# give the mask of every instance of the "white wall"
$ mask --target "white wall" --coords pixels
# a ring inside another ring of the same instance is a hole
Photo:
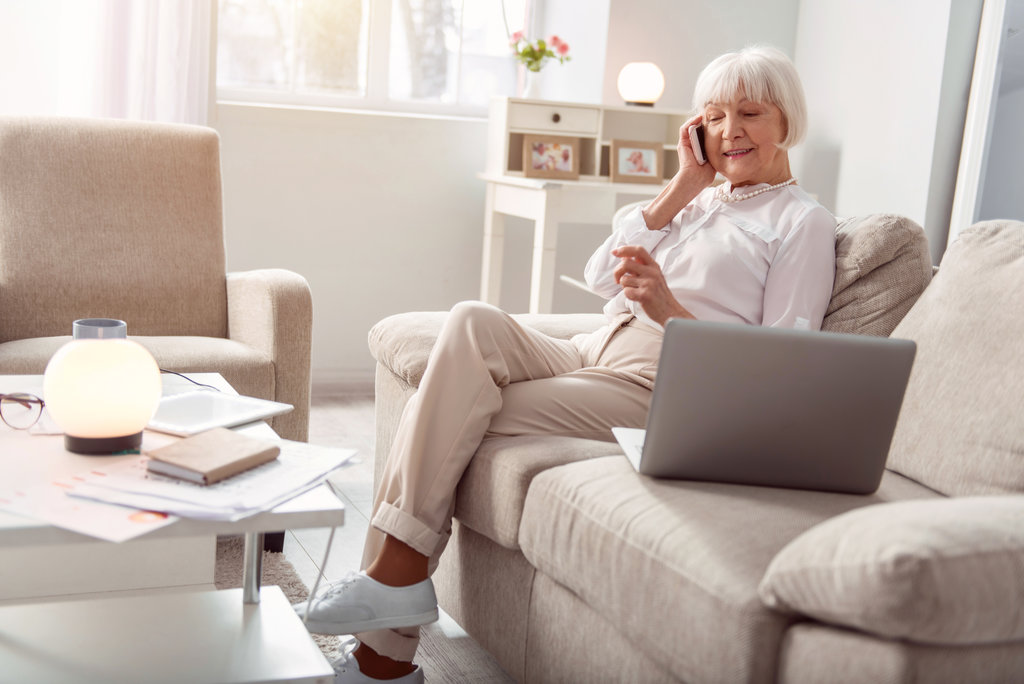
[[[229,271],[273,267],[290,268],[309,279],[314,305],[313,358],[314,384],[372,383],[373,363],[365,342],[371,326],[385,316],[402,311],[447,309],[460,300],[478,297],[482,246],[483,184],[475,175],[484,166],[485,121],[246,106],[219,104],[213,125],[221,134],[225,224]]]
[[[1024,156],[1024,137],[1021,133],[1021,123],[1024,119],[1024,89],[1019,89],[1000,94],[997,100],[995,118],[990,136],[991,140],[979,215],[979,220],[1006,218],[1024,221],[1024,194],[1022,186],[1021,160]]]
[[[810,124],[808,140],[792,152],[793,168],[802,183],[839,217],[879,212],[905,214],[925,227],[936,264],[945,245],[982,0],[862,0],[854,4],[843,0],[817,0],[801,4],[795,60],[807,93]]]
[[[484,166],[485,120],[429,118],[219,104],[212,124],[221,134],[229,268],[289,267],[310,279],[314,300],[313,383],[371,382],[374,367],[365,342],[368,329],[382,317],[407,310],[445,310],[457,301],[479,296],[484,187],[476,175]],[[964,37],[977,28],[968,15],[980,12],[980,0],[864,0],[858,4],[837,0],[745,0],[727,3],[698,0],[598,0],[578,19],[579,2],[553,0],[542,20],[542,34],[557,32],[573,45],[573,63],[554,67],[546,95],[550,98],[619,103],[614,80],[628,61],[651,60],[661,64],[668,84],[659,107],[689,109],[692,87],[700,70],[714,56],[753,43],[771,43],[794,57],[807,89],[812,125],[810,141],[794,151],[794,169],[801,181],[837,214],[898,211],[934,229],[941,224],[928,215],[947,188],[935,188],[946,147],[960,147],[957,113],[966,104],[966,84],[960,104],[949,76],[963,70]],[[508,219],[502,307],[514,312],[526,310],[530,251],[529,223]],[[588,256],[604,237],[606,227],[569,224],[560,231],[558,272],[579,274]],[[557,282],[554,311],[598,311],[601,302]],[[968,75],[974,46],[970,44],[966,68]]]
[[[655,0],[611,0],[602,98],[605,104],[622,104],[616,86],[618,73],[625,64],[635,61],[654,61],[666,75],[666,91],[656,106],[672,109],[690,109],[693,89],[698,75],[705,65],[719,55],[755,43],[774,45],[792,57],[796,38],[799,0],[732,0],[726,2]]]

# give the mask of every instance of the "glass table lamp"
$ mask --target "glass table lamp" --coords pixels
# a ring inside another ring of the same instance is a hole
[[[143,430],[154,414],[162,394],[160,371],[152,355],[138,343],[125,339],[82,339],[69,342],[56,352],[46,367],[43,388],[44,400],[52,418],[65,434],[65,447],[70,451],[82,454],[105,454],[136,449],[141,445]]]
[[[664,92],[665,80],[662,72],[658,66],[651,62],[632,62],[623,67],[618,76],[617,87],[620,95],[627,105],[646,106],[653,106]]]

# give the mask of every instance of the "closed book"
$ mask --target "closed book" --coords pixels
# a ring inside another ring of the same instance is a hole
[[[149,471],[207,485],[211,484],[276,459],[281,451],[277,444],[238,433],[225,428],[214,428],[147,452],[149,459],[147,467]]]

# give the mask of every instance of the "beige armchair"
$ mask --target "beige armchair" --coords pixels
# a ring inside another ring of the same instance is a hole
[[[92,119],[0,117],[0,374],[41,374],[52,354],[69,339],[73,319],[103,317],[126,320],[130,337],[150,350],[161,368],[181,372],[219,372],[241,393],[293,404],[294,411],[273,419],[272,426],[282,437],[304,441],[308,436],[312,307],[309,286],[302,276],[279,268],[226,274],[218,134],[211,129],[193,126]]]

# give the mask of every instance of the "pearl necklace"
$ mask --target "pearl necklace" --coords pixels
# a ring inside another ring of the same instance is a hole
[[[777,184],[764,187],[748,193],[732,194],[726,193],[720,185],[715,196],[722,202],[731,203],[737,202],[752,198],[759,195],[797,182],[795,178],[791,178],[786,181]]]

